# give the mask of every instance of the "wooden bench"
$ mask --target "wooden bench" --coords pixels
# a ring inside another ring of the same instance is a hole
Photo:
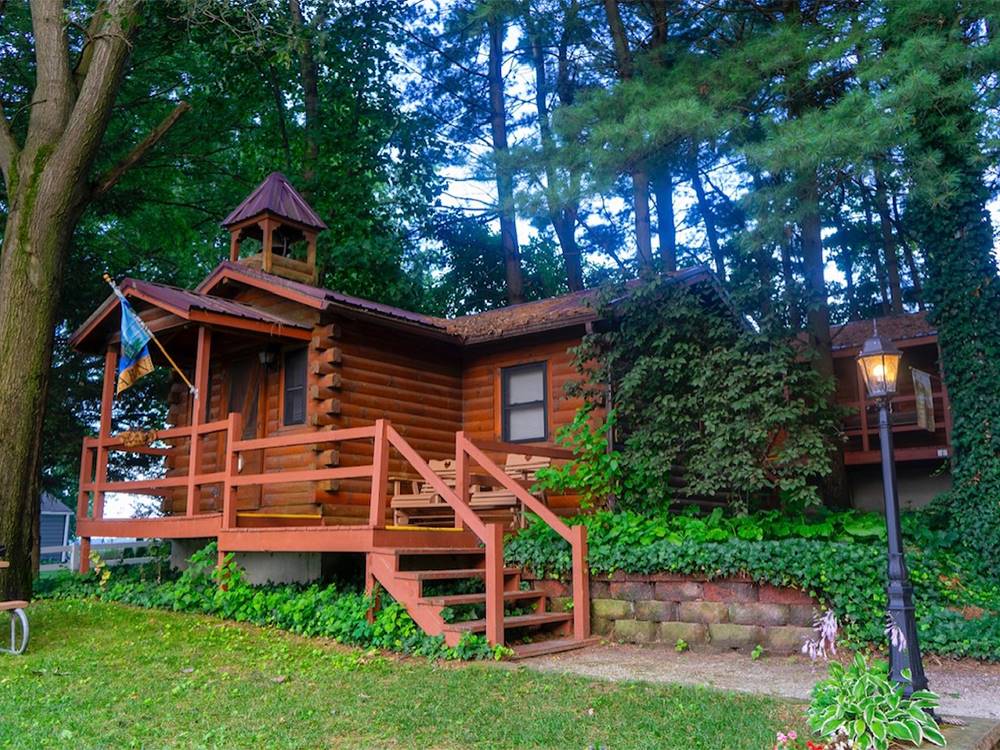
[[[29,603],[21,600],[14,600],[10,601],[0,602],[0,612],[10,612],[11,623],[10,632],[10,648],[0,647],[0,652],[16,654],[21,654],[26,650],[29,639],[29,628],[28,621],[25,611]],[[0,568],[6,568],[10,565],[5,561],[0,561]],[[20,624],[21,638],[17,637],[17,624]]]
[[[430,485],[412,477],[389,477],[394,487],[390,505],[393,512],[393,521],[396,526],[416,525],[436,527],[453,525],[455,521],[454,511]],[[496,487],[496,482],[489,476],[475,474],[470,476],[470,505],[484,521],[504,523],[511,526],[523,525],[523,515],[520,511],[520,504],[513,492],[503,487]],[[551,465],[551,458],[521,454],[508,454],[504,469],[505,473],[527,489],[535,483],[537,470]],[[428,461],[429,467],[440,476],[448,487],[455,488],[457,483],[454,459]]]

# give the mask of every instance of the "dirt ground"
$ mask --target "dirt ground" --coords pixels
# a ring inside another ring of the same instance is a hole
[[[563,672],[616,681],[633,680],[707,686],[720,689],[752,692],[790,698],[807,699],[813,684],[826,674],[823,663],[814,664],[802,656],[765,656],[755,661],[747,654],[732,652],[721,653],[704,651],[678,653],[662,646],[639,646],[619,644],[609,644],[517,662],[532,670]],[[940,660],[931,656],[924,661],[930,687],[941,696],[941,715],[992,718],[1000,718],[1000,664],[984,664],[968,660]]]

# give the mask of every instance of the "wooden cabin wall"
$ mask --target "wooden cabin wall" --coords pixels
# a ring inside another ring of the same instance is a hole
[[[341,377],[338,394],[339,414],[334,425],[344,428],[370,425],[378,418],[389,419],[395,428],[425,460],[454,457],[455,434],[461,427],[462,403],[460,359],[456,347],[423,338],[417,338],[390,328],[356,320],[336,319],[335,328],[340,357],[336,370]],[[333,492],[319,491],[318,498],[330,523],[367,523],[371,484],[367,479],[340,481]],[[339,444],[339,466],[368,465],[372,459],[371,441],[353,441]],[[416,476],[415,472],[393,450],[391,454],[390,475]]]
[[[571,423],[577,411],[583,404],[583,399],[568,396],[565,391],[567,384],[579,381],[580,377],[573,363],[571,349],[580,343],[583,333],[582,327],[523,341],[500,341],[467,349],[463,359],[462,382],[463,415],[462,428],[472,441],[502,441],[501,408],[501,369],[511,366],[543,362],[547,365],[548,441],[522,444],[526,455],[531,453],[531,445],[557,446],[555,435],[560,428]],[[549,504],[557,513],[569,515],[579,509],[579,497],[571,495],[549,497]],[[491,454],[491,458],[502,465],[506,458],[506,454]]]

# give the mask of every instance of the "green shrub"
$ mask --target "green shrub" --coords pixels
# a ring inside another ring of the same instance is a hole
[[[490,647],[482,636],[466,634],[456,648],[448,647],[442,638],[427,636],[413,621],[402,606],[382,592],[383,605],[370,623],[366,617],[372,605],[372,598],[359,592],[318,585],[299,586],[289,585],[252,586],[246,582],[243,572],[228,555],[222,570],[216,568],[217,546],[213,542],[192,556],[186,569],[178,575],[161,565],[108,568],[83,576],[66,573],[37,580],[35,593],[38,598],[65,599],[90,597],[142,607],[212,615],[226,619],[285,630],[302,635],[327,637],[345,644],[385,649],[435,658],[454,659],[500,658],[507,650]]]
[[[883,540],[884,524],[875,514],[824,513],[811,517],[786,518],[772,511],[728,519],[719,510],[706,516],[685,515],[648,518],[632,513],[601,512],[568,520],[588,526],[589,563],[593,574],[667,572],[721,577],[747,574],[754,581],[803,589],[833,609],[842,624],[847,641],[856,645],[884,642],[886,554]],[[1000,661],[1000,585],[981,560],[955,543],[951,532],[930,530],[919,512],[905,515],[908,559],[918,617],[918,631],[924,650],[938,654]],[[508,564],[527,567],[540,575],[567,576],[571,570],[570,546],[537,519],[504,546]]]
[[[814,685],[811,703],[807,713],[812,730],[823,737],[843,737],[860,750],[888,750],[890,743],[902,741],[918,746],[926,740],[943,747],[945,741],[934,718],[927,712],[938,707],[938,697],[930,691],[915,691],[908,700],[902,694],[902,687],[890,681],[886,663],[879,661],[869,664],[860,653],[846,666],[833,661],[829,666],[829,677]]]

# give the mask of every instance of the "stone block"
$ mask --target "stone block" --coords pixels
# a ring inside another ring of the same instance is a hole
[[[596,617],[602,617],[612,619],[624,619],[632,617],[633,610],[633,606],[631,602],[614,599],[591,599],[591,612]]]
[[[719,623],[724,623],[728,621],[728,605],[721,602],[693,601],[679,602],[677,609],[677,616],[680,621],[706,624]]]
[[[569,596],[550,597],[549,604],[549,610],[555,612],[568,612],[572,611],[573,605],[573,599]]]
[[[762,584],[759,589],[758,600],[763,603],[792,604],[808,604],[813,605],[814,601],[806,592],[796,589],[788,587],[780,587],[767,584]]]
[[[813,605],[798,604],[788,605],[789,613],[788,624],[795,626],[810,627],[813,625],[814,619],[818,611],[817,607]]]
[[[592,599],[602,598],[603,599],[611,599],[610,583],[606,580],[591,579],[590,584],[590,595]]]
[[[708,625],[710,644],[714,647],[728,649],[743,649],[750,650],[764,641],[764,629],[754,625],[743,625],[723,623],[716,623]]]
[[[704,598],[709,601],[734,602],[756,602],[758,598],[758,590],[756,585],[748,581],[711,581],[704,584]]]
[[[808,638],[814,638],[815,634],[812,628],[793,626],[776,626],[765,629],[764,645],[767,650],[776,654],[800,653],[804,641]]]
[[[635,609],[636,619],[644,621],[648,621],[661,622],[675,619],[675,604],[672,602],[667,602],[655,600],[647,600],[635,602]]]
[[[708,630],[704,624],[671,621],[659,623],[659,637],[661,641],[674,647],[678,640],[683,640],[690,646],[703,645],[706,641]]]
[[[744,625],[775,626],[785,625],[788,621],[789,611],[789,605],[760,603],[730,603],[729,608],[729,618],[732,623]]]
[[[612,598],[632,601],[649,600],[653,598],[654,590],[653,584],[641,581],[626,581],[622,582],[611,582],[610,589]]]
[[[629,643],[650,643],[656,640],[659,629],[657,623],[635,620],[624,619],[615,621],[612,633],[612,638],[617,641]]]
[[[537,579],[529,582],[532,588],[542,591],[551,598],[570,596],[570,587],[565,583],[561,581],[553,579]]]
[[[703,584],[699,582],[689,581],[665,581],[655,583],[654,595],[656,599],[664,601],[689,601],[703,598]]]
[[[615,621],[609,618],[591,615],[591,632],[595,635],[607,637],[611,635]]]

